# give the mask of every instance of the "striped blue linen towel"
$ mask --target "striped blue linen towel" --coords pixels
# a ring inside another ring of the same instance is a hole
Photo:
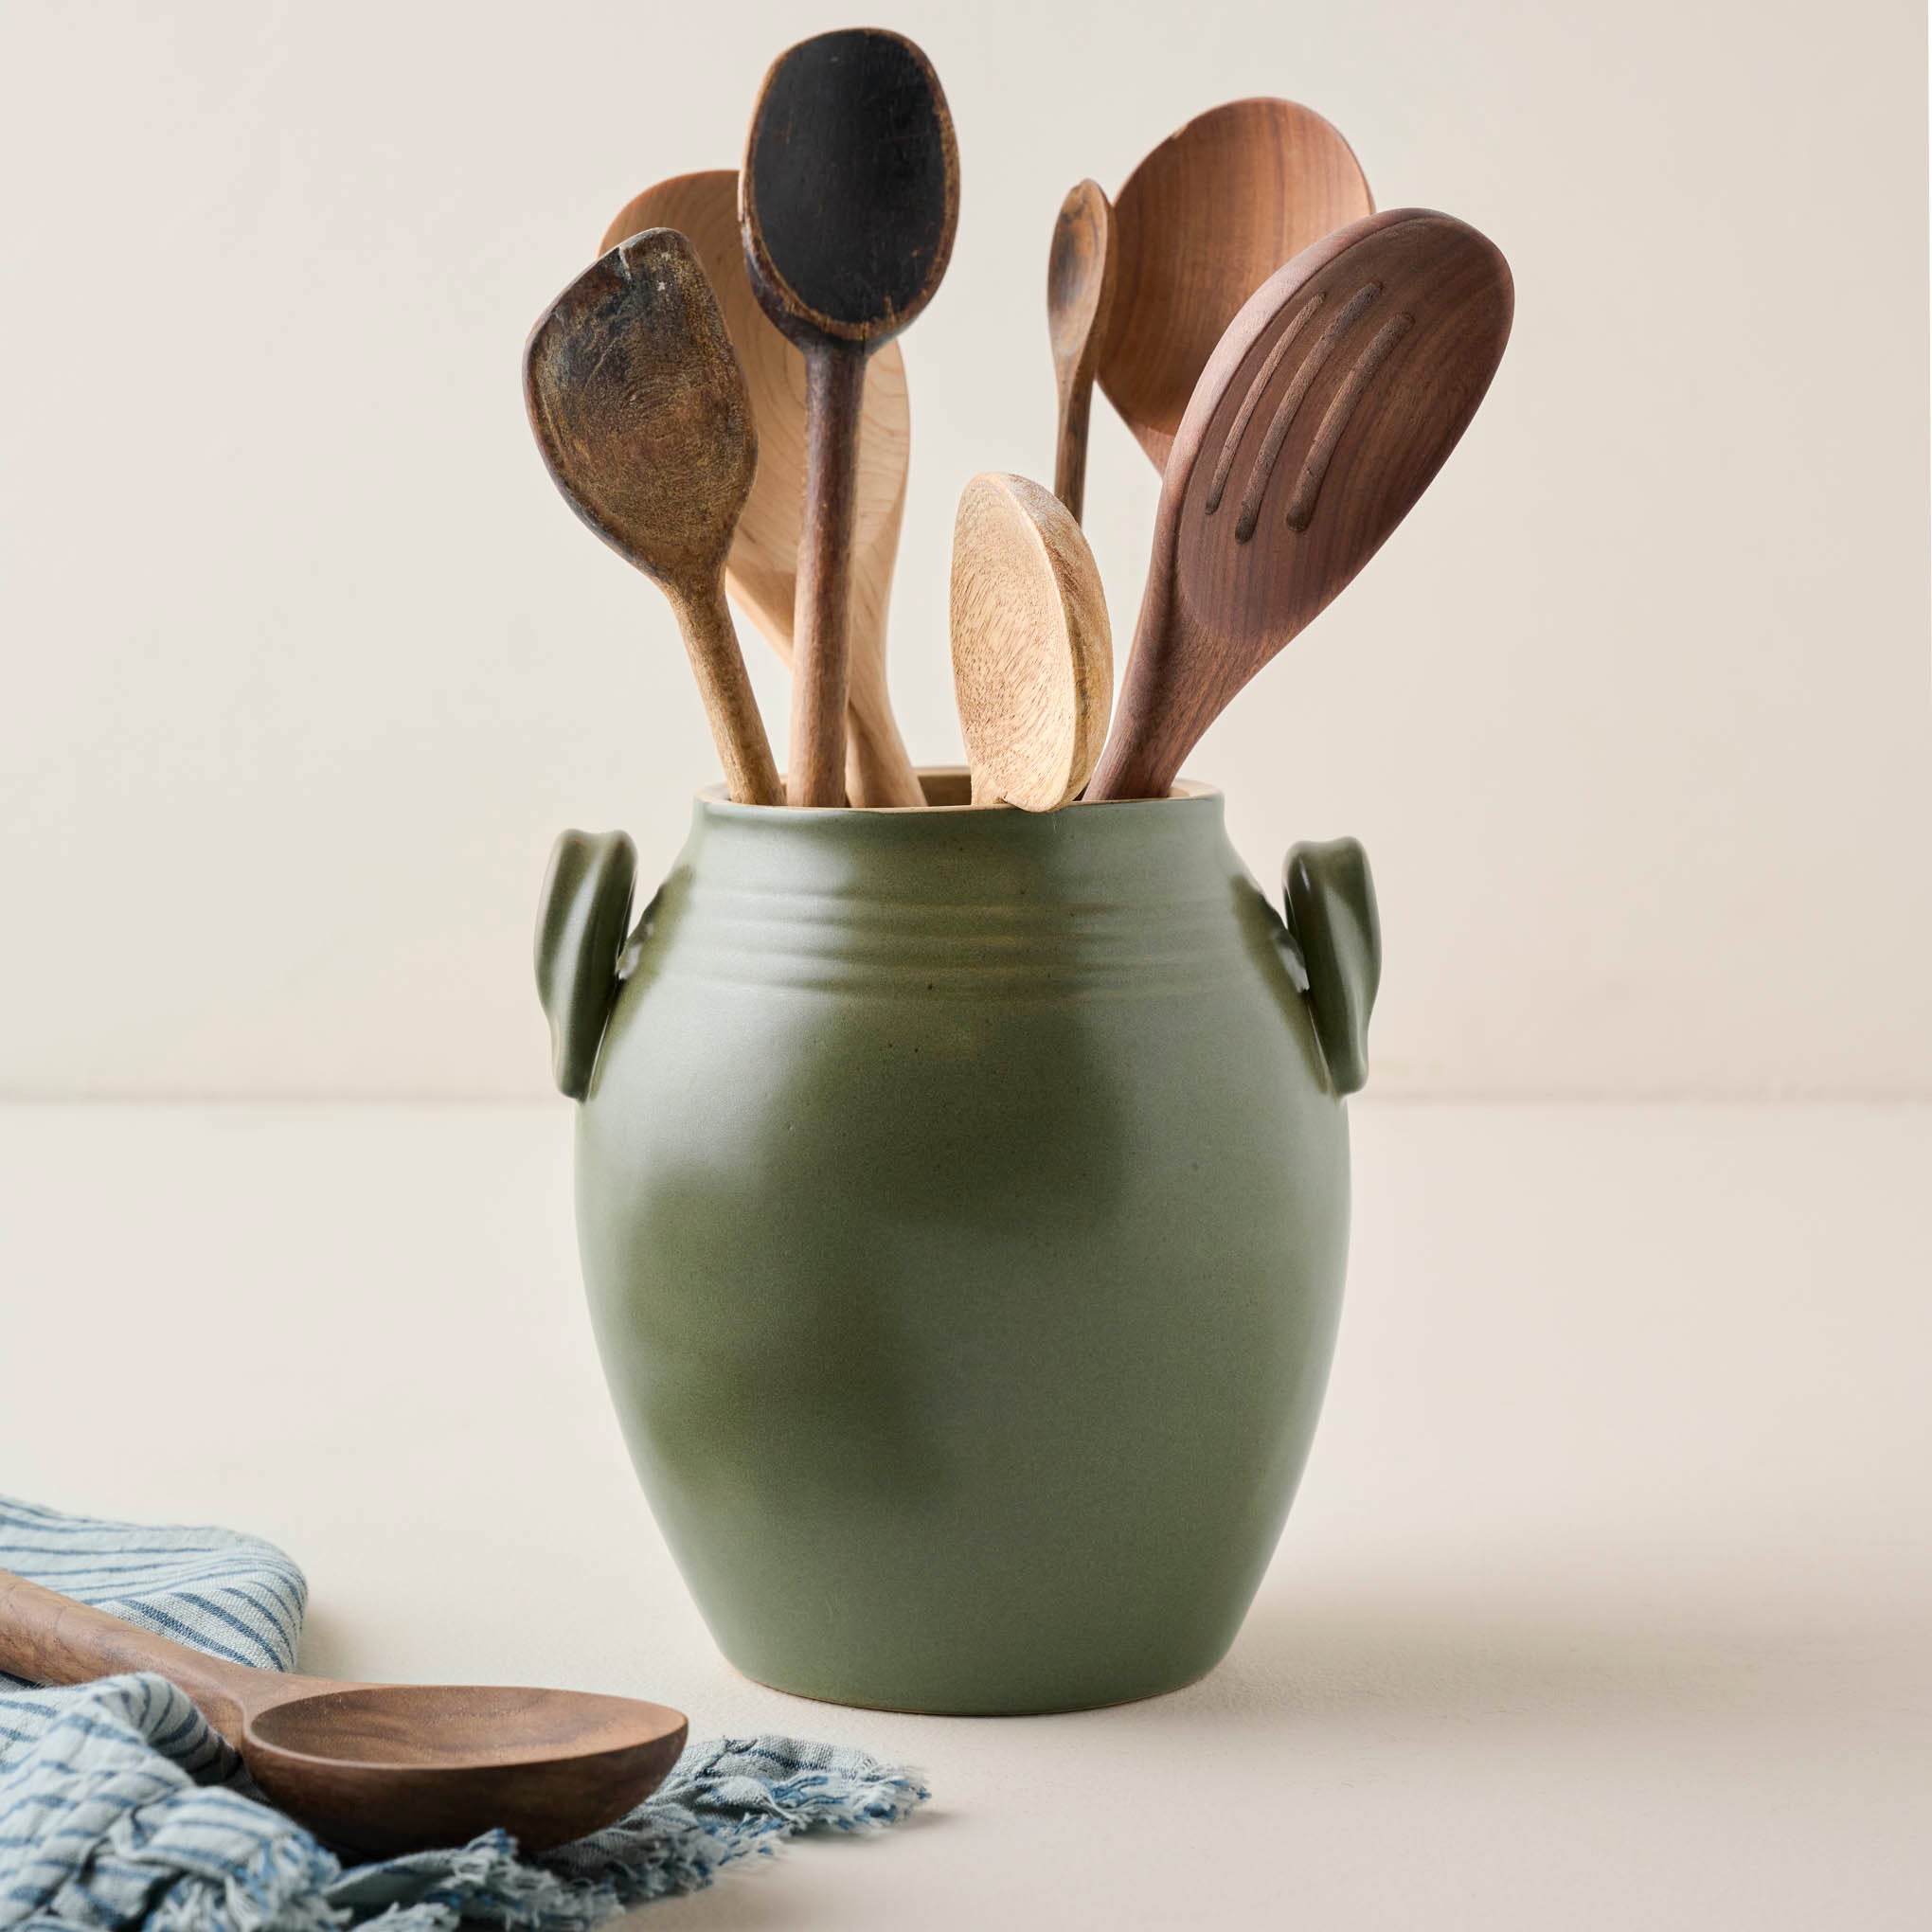
[[[578,1932],[634,1905],[707,1887],[724,1866],[814,1827],[858,1832],[897,1823],[929,1795],[917,1775],[849,1749],[782,1738],[720,1739],[689,1746],[663,1787],[623,1821],[580,1842],[528,1860],[501,1831],[456,1847],[350,1867],[257,1794],[236,1756],[180,1691],[155,1674],[128,1674],[65,1690],[31,1689],[0,1673],[0,1932],[151,1926],[157,1932],[334,1932],[382,1916],[385,1932],[438,1932],[469,1921],[521,1932]],[[82,1519],[0,1497],[0,1566],[199,1649],[252,1666],[293,1669],[307,1594],[301,1570],[272,1544],[218,1529],[148,1528]]]

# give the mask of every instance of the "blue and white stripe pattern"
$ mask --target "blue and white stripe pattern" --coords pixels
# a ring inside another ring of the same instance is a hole
[[[157,1675],[124,1675],[68,1690],[34,1690],[0,1673],[0,1932],[152,1926],[158,1932],[337,1932],[385,1914],[384,1932],[443,1932],[468,1921],[522,1932],[579,1932],[645,1901],[704,1887],[726,1865],[814,1827],[859,1832],[897,1823],[928,1795],[918,1776],[851,1750],[779,1738],[714,1741],[690,1746],[663,1788],[629,1817],[590,1838],[528,1862],[502,1832],[465,1845],[348,1869],[309,1833],[259,1799],[235,1757],[184,1695]],[[259,1540],[215,1529],[146,1529],[78,1518],[0,1497],[0,1566],[207,1652],[263,1668],[292,1669],[307,1594],[303,1575],[281,1551]]]

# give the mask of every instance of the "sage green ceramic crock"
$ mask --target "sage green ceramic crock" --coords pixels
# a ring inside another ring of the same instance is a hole
[[[700,1608],[728,1658],[756,1680],[819,1699],[934,1713],[1013,1713],[1104,1705],[1186,1685],[1225,1654],[1271,1555],[1307,1455],[1330,1361],[1345,1266],[1350,1173],[1342,1094],[1359,1084],[1378,957],[1372,888],[1352,840],[1291,852],[1284,923],[1227,842],[1219,793],[1187,784],[1167,800],[1082,804],[1047,816],[1003,809],[796,812],[699,798],[689,843],[628,936],[634,850],[622,834],[564,834],[546,888],[537,957],[561,1085],[576,1098],[580,1248],[603,1364],[640,1478]],[[962,779],[931,774],[935,797],[964,798]]]

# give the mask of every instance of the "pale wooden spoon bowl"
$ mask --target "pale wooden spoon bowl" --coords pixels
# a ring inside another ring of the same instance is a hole
[[[1063,501],[1024,476],[987,472],[973,478],[962,492],[956,520],[951,579],[950,627],[957,698],[973,777],[973,801],[1050,813],[1075,800],[1087,782],[1106,736],[1114,688],[1111,629],[1100,574],[1080,526]]]
[[[611,223],[599,247],[604,252],[645,229],[667,226],[686,235],[711,286],[743,374],[758,438],[759,465],[726,560],[729,591],[788,668],[791,664],[806,460],[805,357],[768,320],[750,288],[739,227],[737,171],[717,169],[663,181],[635,197]],[[851,803],[870,807],[919,806],[925,802],[891,708],[886,677],[886,617],[906,495],[910,438],[908,391],[901,347],[893,341],[875,352],[868,368],[859,435],[850,565],[847,781]]]
[[[603,1695],[526,1688],[360,1684],[259,1670],[210,1656],[0,1570],[0,1666],[32,1683],[71,1685],[122,1673],[153,1672],[178,1686],[233,1747],[268,1798],[333,1845],[379,1855],[466,1843],[483,1832],[501,1827],[527,1852],[539,1852],[586,1835],[623,1817],[664,1780],[683,1749],[688,1727],[683,1714],[656,1704]]]

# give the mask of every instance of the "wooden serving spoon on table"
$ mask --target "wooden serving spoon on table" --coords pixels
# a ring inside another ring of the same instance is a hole
[[[805,472],[806,379],[803,356],[772,326],[750,289],[739,226],[737,173],[727,170],[690,173],[657,185],[634,198],[611,224],[600,245],[605,251],[645,229],[669,226],[686,235],[712,288],[744,377],[758,441],[757,471],[726,559],[728,589],[787,666],[791,665]],[[903,357],[896,342],[879,351],[868,370],[859,433],[852,537],[846,778],[851,803],[870,807],[920,806],[926,802],[892,713],[886,679],[886,619],[905,497],[909,455],[909,410]]]
[[[1060,209],[1049,252],[1047,293],[1049,335],[1056,375],[1058,412],[1054,493],[1078,523],[1082,514],[1092,388],[1101,350],[1107,341],[1118,280],[1118,251],[1114,210],[1100,188],[1089,178],[1070,189]]]
[[[1253,292],[1279,267],[1335,229],[1374,212],[1373,198],[1355,156],[1338,131],[1317,113],[1285,99],[1262,98],[1222,104],[1190,120],[1149,153],[1125,182],[1115,201],[1119,265],[1114,316],[1098,373],[1101,387],[1159,470],[1163,466],[1200,374],[1226,328]]]
[[[677,616],[733,799],[757,804],[783,803],[775,765],[724,599],[724,571],[735,527],[751,488],[758,444],[743,380],[703,270],[689,242],[673,230],[656,229],[631,237],[583,271],[533,330],[525,351],[526,394],[532,429],[553,480],[578,515],[613,548],[662,586]]]
[[[958,211],[958,169],[953,124],[938,78],[923,53],[903,36],[864,27],[818,35],[789,49],[767,71],[753,116],[741,181],[741,221],[749,280],[767,316],[803,353],[806,369],[806,460],[795,618],[789,795],[793,805],[833,806],[841,803],[858,442],[868,357],[918,315],[937,290],[951,256]]]
[[[1477,231],[1443,214],[1407,208],[1359,221],[1297,256],[1253,295],[1211,356],[1176,436],[1164,475],[1150,571],[1113,734],[1087,794],[1090,799],[1165,796],[1198,738],[1240,689],[1342,590],[1401,522],[1453,450],[1485,394],[1509,339],[1512,281],[1503,255]]]
[[[654,1704],[598,1694],[516,1688],[360,1684],[259,1670],[211,1656],[0,1570],[0,1666],[33,1684],[73,1685],[121,1673],[152,1672],[178,1686],[233,1747],[268,1798],[332,1843],[377,1855],[464,1843],[500,1826],[526,1851],[542,1851],[583,1836],[621,1818],[663,1781],[684,1746],[688,1723],[682,1713]]]
[[[1114,687],[1111,632],[1100,574],[1079,525],[1063,501],[1025,476],[989,473],[973,477],[962,493],[957,512],[951,577],[950,628],[957,697],[972,773],[974,803],[1008,803],[1034,812],[1054,811],[1072,801],[1085,785],[1105,737]]]

